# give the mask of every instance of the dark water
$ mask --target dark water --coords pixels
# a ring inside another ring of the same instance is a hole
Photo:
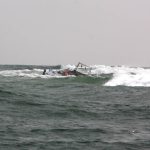
[[[0,150],[69,150],[78,150],[82,149],[89,150],[150,150],[150,88],[146,87],[127,87],[123,86],[109,87],[103,86],[104,79],[80,77],[76,78],[59,78],[61,79],[53,78],[46,79],[38,78],[32,78],[12,76],[4,76],[0,75]],[[1,66],[2,71],[6,66]],[[7,66],[8,70],[10,67]]]

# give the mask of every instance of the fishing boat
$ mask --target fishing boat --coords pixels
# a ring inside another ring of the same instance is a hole
[[[52,70],[46,71],[46,69],[44,69],[43,74],[44,75],[57,75],[68,76],[72,75],[77,76],[91,76],[91,67],[88,66],[80,62],[79,62],[74,69],[67,68],[63,69],[64,68],[56,70]]]
[[[77,76],[81,76],[79,75],[86,76],[91,76],[91,67],[88,66],[80,62],[79,62],[76,67],[75,69],[76,75]]]

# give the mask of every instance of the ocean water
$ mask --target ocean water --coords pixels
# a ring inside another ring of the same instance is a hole
[[[73,77],[75,76],[64,77],[56,75],[47,75],[43,76],[42,72],[44,68],[59,69],[60,66],[41,66],[1,65],[0,68],[0,150],[78,150],[82,149],[89,150],[150,150],[150,68],[141,68],[122,66],[108,66],[96,65],[92,66],[92,73],[96,75],[96,77]]]

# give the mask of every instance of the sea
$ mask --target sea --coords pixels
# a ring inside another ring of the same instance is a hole
[[[137,67],[119,66],[91,65],[91,72],[93,76],[79,76],[81,77],[69,76],[64,77],[56,74],[42,75],[43,69],[56,70],[63,68],[74,67],[74,65],[41,66],[22,65],[0,65],[0,150],[84,150],[150,150],[150,68]]]

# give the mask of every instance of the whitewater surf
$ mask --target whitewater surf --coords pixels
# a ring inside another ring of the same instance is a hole
[[[96,65],[92,65],[90,66],[91,70],[91,76],[92,74],[94,78],[101,78],[101,79],[105,78],[109,79],[102,85],[105,86],[129,86],[133,87],[135,86],[150,87],[150,69],[148,68],[137,67],[119,66],[114,66]],[[34,68],[35,67],[28,69],[28,67],[26,66],[20,66],[18,70],[17,67],[14,69],[10,69],[15,67],[13,66],[9,65],[11,66],[7,66],[6,69],[1,69],[5,67],[4,66],[2,67],[1,65],[0,74],[1,76],[12,77],[17,77],[36,78],[41,78],[45,79],[52,78],[66,78],[70,77],[71,78],[76,76],[72,75],[68,76],[63,76],[58,74],[54,74],[42,75],[43,69],[42,67]],[[76,66],[74,65],[63,65],[62,64],[63,68],[68,68],[72,69]],[[48,68],[54,71],[60,69],[60,68],[53,66]],[[111,74],[111,78],[107,78],[109,74],[110,76]]]

